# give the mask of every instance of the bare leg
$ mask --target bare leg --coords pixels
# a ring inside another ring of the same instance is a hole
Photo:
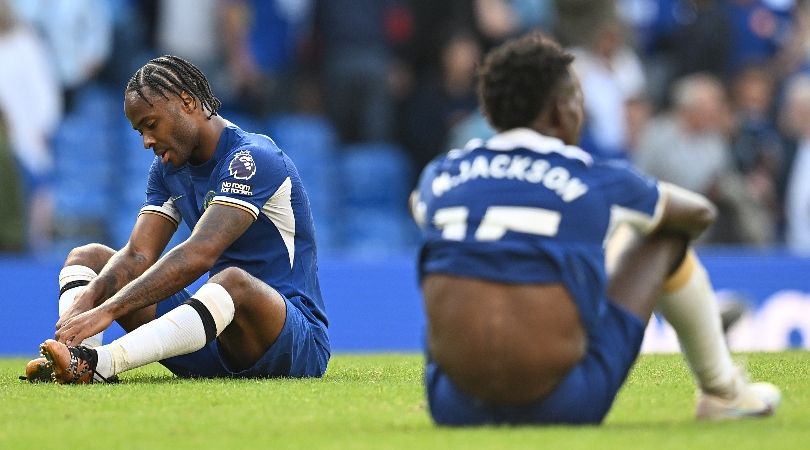
[[[697,417],[701,419],[738,419],[744,417],[772,415],[781,398],[778,388],[768,383],[748,383],[742,373],[734,368],[723,337],[719,314],[708,277],[700,262],[686,246],[686,241],[674,247],[678,252],[672,253],[673,247],[655,242],[660,239],[673,240],[662,236],[637,242],[628,229],[621,229],[612,237],[608,250],[608,268],[615,266],[609,289],[611,298],[646,321],[651,314],[653,307],[658,306],[677,332],[683,352],[702,391],[697,405]],[[669,270],[664,272],[667,263],[671,264]],[[663,272],[668,280],[663,283]],[[673,259],[666,258],[674,255],[680,255]]]
[[[87,244],[73,249],[68,255],[64,265],[59,274],[59,288],[58,310],[60,318],[82,312],[93,307],[93,305],[81,305],[76,305],[76,300],[107,263],[114,253],[112,249],[100,244]],[[81,345],[91,347],[101,346],[103,340],[103,331],[84,340]],[[83,308],[77,310],[77,306],[81,306]]]
[[[245,369],[253,365],[275,341],[282,330],[286,317],[286,304],[281,295],[265,283],[241,269],[230,267],[212,277],[209,282],[220,284],[232,297],[235,307],[234,321],[219,335],[219,341],[230,365],[236,369]]]
[[[160,317],[150,321],[109,344],[97,348],[97,372],[105,378],[152,362],[197,351],[218,336],[225,357],[235,370],[245,369],[253,365],[269,348],[276,340],[284,324],[286,316],[286,305],[282,296],[264,283],[240,269],[228,268],[213,277],[193,295],[191,299]]]
[[[98,273],[100,272],[114,254],[115,252],[112,248],[97,243],[93,243],[77,247],[70,251],[63,266],[80,265],[88,267]]]
[[[83,266],[92,269],[96,274],[100,273],[115,253],[115,250],[102,244],[93,243],[75,248],[69,252],[64,265],[65,268],[72,266]],[[126,332],[130,332],[136,328],[154,319],[156,315],[156,306],[152,305],[145,308],[133,312],[116,320]],[[61,304],[59,309],[62,310]]]
[[[608,289],[608,295],[613,301],[638,317],[646,323],[654,310],[661,293],[661,289],[666,279],[679,265],[687,251],[687,241],[685,237],[662,234],[658,234],[643,238],[635,239],[622,253],[614,270],[610,277]]]

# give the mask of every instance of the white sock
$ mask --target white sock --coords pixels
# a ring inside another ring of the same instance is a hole
[[[97,348],[98,360],[96,371],[105,378],[141,366],[175,356],[191,353],[204,347],[212,336],[218,336],[233,319],[235,308],[232,298],[221,285],[214,283],[206,283],[191,298],[200,302],[213,320],[207,332],[205,323],[200,312],[189,304],[183,304],[151,322],[147,323],[109,344]]]
[[[658,306],[665,319],[671,324],[677,333],[682,351],[701,389],[708,392],[725,396],[734,396],[736,371],[723,334],[719,310],[712,286],[705,269],[690,249],[682,264],[666,282]]]
[[[98,275],[91,268],[80,265],[72,265],[62,268],[59,274],[59,286],[61,294],[57,305],[60,318],[64,313],[73,303],[77,295],[84,290],[86,285]],[[103,336],[103,331],[84,340],[81,344],[90,347],[97,347],[102,344]],[[63,290],[68,285],[74,286],[67,289]]]

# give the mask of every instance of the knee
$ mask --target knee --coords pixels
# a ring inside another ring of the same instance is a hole
[[[250,290],[254,280],[252,276],[242,269],[235,267],[229,267],[224,269],[209,279],[209,282],[216,283],[225,288],[232,298],[241,298],[246,297],[240,294],[249,290]]]
[[[91,243],[72,249],[69,253],[65,261],[65,266],[74,265],[82,265],[93,269],[96,273],[100,272],[109,260],[116,252],[112,249],[104,245],[96,243]]]

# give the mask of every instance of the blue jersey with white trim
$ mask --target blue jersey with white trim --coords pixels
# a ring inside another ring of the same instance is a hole
[[[269,137],[244,131],[229,122],[219,140],[214,156],[204,164],[197,166],[186,164],[180,167],[162,163],[159,157],[155,158],[150,169],[146,201],[140,213],[158,214],[178,224],[182,219],[192,230],[210,204],[220,204],[241,209],[251,214],[257,220],[223,252],[210,271],[211,276],[230,266],[239,267],[271,286],[287,298],[302,297],[310,315],[325,325],[327,320],[318,280],[316,247],[309,200],[294,164]]]
[[[651,230],[660,219],[662,202],[656,181],[639,173],[626,163],[614,161],[597,161],[577,147],[565,145],[561,140],[541,135],[529,129],[519,128],[499,134],[487,141],[473,141],[463,150],[453,150],[439,157],[425,168],[412,198],[412,211],[423,232],[423,245],[420,257],[420,276],[432,273],[442,273],[516,284],[563,283],[576,301],[585,327],[590,328],[605,308],[606,278],[604,256],[604,244],[613,226],[620,221],[628,222],[643,232]]]

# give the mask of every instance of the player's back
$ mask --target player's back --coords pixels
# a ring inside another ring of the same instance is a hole
[[[448,154],[425,169],[414,206],[415,214],[426,236],[419,263],[429,325],[429,352],[460,388],[480,398],[497,403],[524,403],[544,396],[585,355],[587,330],[595,324],[603,308],[605,284],[603,242],[624,194],[618,194],[628,183],[628,173],[593,163],[585,152],[529,130],[520,129],[500,134],[484,144]],[[655,208],[656,197],[642,200],[641,214]]]

